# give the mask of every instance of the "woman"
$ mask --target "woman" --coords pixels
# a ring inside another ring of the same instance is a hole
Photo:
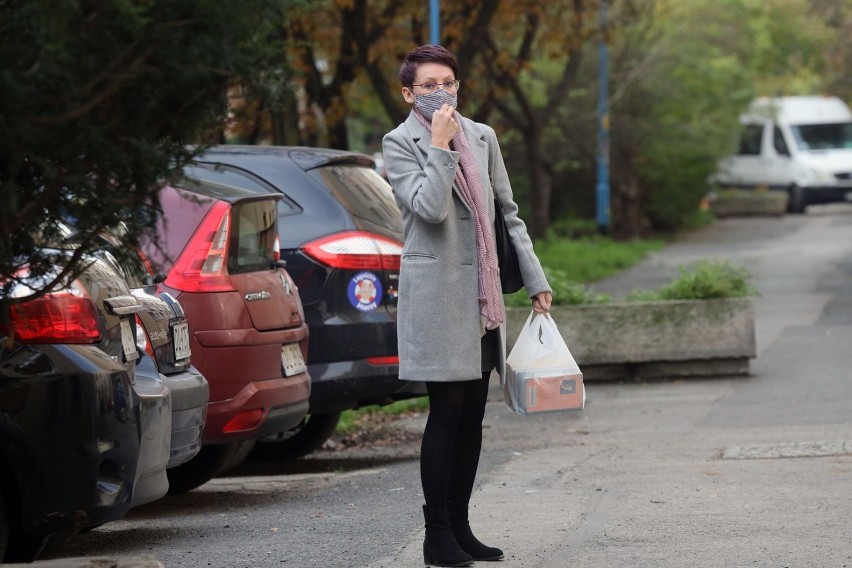
[[[387,173],[403,218],[405,240],[401,263],[398,313],[399,379],[425,381],[430,401],[430,411],[423,437],[420,462],[425,521],[424,562],[441,566],[469,566],[475,560],[502,560],[502,550],[482,544],[473,534],[468,523],[468,507],[481,451],[482,425],[490,374],[495,367],[503,378],[505,357],[504,307],[495,252],[493,191],[499,196],[513,243],[517,251],[523,280],[534,310],[540,313],[550,310],[551,292],[524,225],[519,216],[494,130],[465,118],[455,110],[459,87],[457,61],[449,51],[437,45],[425,45],[411,51],[405,58],[399,72],[403,97],[413,108],[406,121],[384,137],[383,148]]]

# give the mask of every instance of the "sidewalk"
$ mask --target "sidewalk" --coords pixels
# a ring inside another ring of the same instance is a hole
[[[502,567],[720,567],[746,566],[797,567],[852,567],[852,540],[848,527],[852,506],[849,479],[852,472],[852,349],[852,216],[809,219],[790,217],[780,219],[721,222],[673,244],[636,267],[598,285],[598,289],[618,294],[637,287],[653,288],[677,275],[677,266],[702,258],[731,258],[748,265],[756,276],[759,356],[752,364],[752,377],[634,384],[588,384],[588,405],[581,415],[516,416],[506,408],[494,386],[486,415],[484,452],[518,449],[502,466],[480,479],[471,504],[471,523],[484,542],[502,547],[507,555]],[[369,568],[422,566],[422,529],[417,529],[396,555],[370,564]]]

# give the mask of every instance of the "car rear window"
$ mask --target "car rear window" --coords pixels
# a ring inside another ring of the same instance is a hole
[[[277,210],[276,201],[271,199],[257,201],[243,202],[235,205],[231,225],[231,242],[228,263],[228,269],[231,274],[235,274],[270,269],[274,260],[275,242],[277,235]]]
[[[354,164],[337,164],[310,170],[309,174],[314,177],[329,189],[339,203],[348,210],[351,215],[393,231],[401,231],[401,215],[395,202],[390,185],[371,168]]]
[[[197,164],[183,168],[183,173],[188,179],[188,183],[202,183],[208,191],[215,191],[220,187],[222,192],[227,192],[229,188],[237,187],[260,195],[269,194],[280,194],[276,189],[246,172],[221,164]],[[289,215],[298,213],[300,208],[286,197],[278,202],[279,215]]]

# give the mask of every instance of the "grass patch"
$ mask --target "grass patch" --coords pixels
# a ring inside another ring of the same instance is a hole
[[[600,303],[609,300],[609,296],[591,293],[585,285],[612,275],[632,266],[644,259],[648,253],[662,248],[665,243],[662,239],[637,240],[626,242],[619,242],[605,237],[595,236],[573,240],[553,237],[535,242],[535,251],[544,269],[549,282],[554,292],[554,305],[567,304]],[[505,298],[507,306],[528,307],[530,303],[526,290],[522,290]]]
[[[416,398],[397,401],[385,406],[372,405],[353,410],[347,410],[341,413],[341,417],[334,434],[341,435],[347,435],[357,431],[365,425],[374,422],[375,417],[391,417],[416,412],[425,412],[429,407],[428,397],[424,396]]]

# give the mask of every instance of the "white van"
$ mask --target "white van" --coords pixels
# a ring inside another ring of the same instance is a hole
[[[825,203],[852,200],[852,112],[838,97],[800,96],[796,97],[758,98],[752,103],[748,111],[740,117],[743,129],[738,153],[724,158],[720,161],[713,181],[721,186],[749,188],[764,187],[787,191],[789,196],[788,207],[789,212],[802,213],[809,204]]]

